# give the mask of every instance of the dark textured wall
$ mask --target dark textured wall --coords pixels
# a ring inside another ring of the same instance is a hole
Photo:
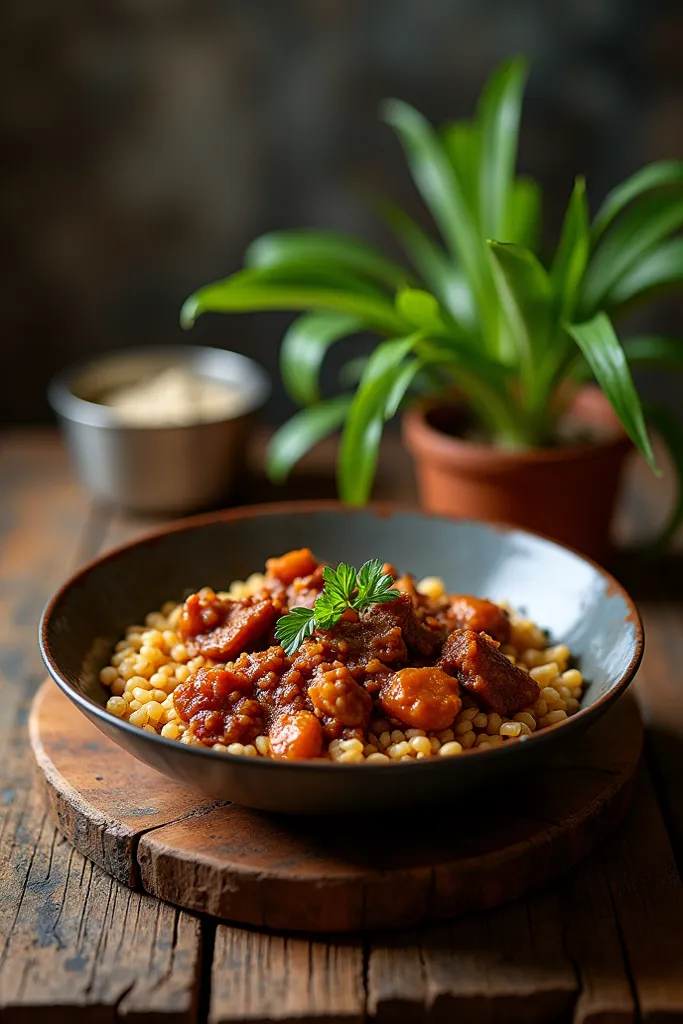
[[[48,416],[43,392],[49,375],[70,360],[108,347],[185,340],[176,321],[182,299],[199,284],[237,268],[246,242],[265,229],[294,225],[329,225],[386,243],[366,201],[369,190],[387,189],[418,213],[419,205],[391,130],[377,122],[378,101],[389,94],[407,98],[437,122],[468,115],[487,72],[504,56],[525,51],[534,61],[523,125],[521,166],[541,180],[547,193],[546,235],[553,238],[575,173],[587,172],[593,208],[611,185],[646,160],[683,153],[683,5],[643,0],[522,0],[111,0],[106,4],[77,0],[7,0],[0,15],[2,184],[0,201],[6,267],[0,281],[4,372],[0,377],[0,416],[7,421],[34,420]],[[200,322],[190,339],[250,352],[275,371],[278,340],[288,316],[212,317]],[[680,327],[681,302],[670,301],[643,321],[673,331]],[[276,392],[269,414],[277,420],[289,409],[281,392]]]

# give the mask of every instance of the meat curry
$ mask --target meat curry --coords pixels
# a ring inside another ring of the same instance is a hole
[[[325,587],[324,565],[305,547],[268,560],[261,590],[238,600],[205,588],[184,601],[176,628],[191,657],[202,656],[203,663],[173,692],[173,705],[192,742],[210,745],[252,744],[258,737],[267,736],[270,757],[291,760],[324,757],[334,742],[354,740],[367,744],[372,720],[379,718],[404,733],[411,730],[422,736],[450,729],[465,707],[509,719],[536,703],[541,688],[526,668],[519,666],[499,648],[510,640],[509,612],[493,602],[468,595],[429,596],[419,591],[411,574],[401,576],[387,563],[382,572],[394,578],[395,598],[358,609],[347,608],[331,628],[316,628],[289,654],[276,638],[277,623],[293,609],[312,609]]]

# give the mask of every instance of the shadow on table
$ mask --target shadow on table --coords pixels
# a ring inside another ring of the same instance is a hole
[[[636,601],[683,601],[683,551],[675,551],[663,556],[658,557],[645,550],[637,549],[623,549],[615,552],[607,567],[625,587]]]
[[[645,752],[652,775],[660,807],[671,841],[673,851],[679,871],[683,878],[683,819],[678,810],[683,806],[680,795],[681,770],[683,766],[683,736],[660,725],[646,727],[645,738]],[[681,684],[681,700],[683,700],[683,684]]]

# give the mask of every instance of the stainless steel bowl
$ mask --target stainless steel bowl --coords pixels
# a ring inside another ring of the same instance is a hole
[[[52,381],[47,395],[65,433],[80,481],[99,498],[137,512],[176,514],[213,506],[223,501],[244,468],[245,443],[256,412],[265,404],[270,392],[270,381],[264,369],[252,360],[235,352],[204,347],[170,346],[118,351],[102,356],[66,370]],[[121,424],[115,411],[100,402],[106,393],[172,366],[185,366],[197,375],[239,389],[244,401],[236,416],[184,426],[160,427]]]

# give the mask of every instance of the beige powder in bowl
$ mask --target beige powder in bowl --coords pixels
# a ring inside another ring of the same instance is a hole
[[[136,427],[160,427],[183,426],[235,417],[241,413],[245,400],[243,394],[235,388],[197,375],[185,368],[179,366],[166,369],[151,377],[111,391],[103,399],[103,404],[113,410],[122,425]]]

